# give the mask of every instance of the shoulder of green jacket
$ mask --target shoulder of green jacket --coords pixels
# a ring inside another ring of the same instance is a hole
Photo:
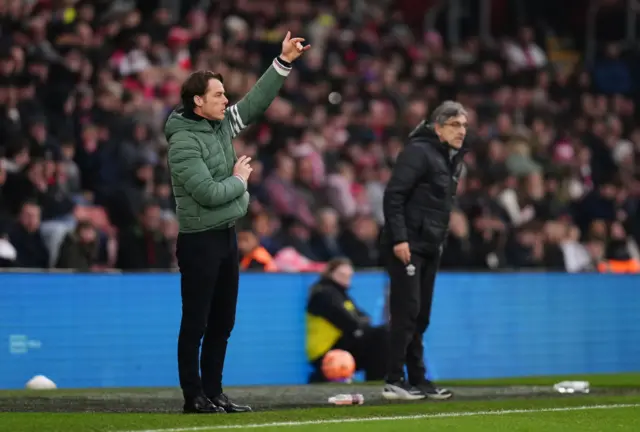
[[[222,122],[213,122],[214,124],[205,120],[194,120],[183,116],[181,110],[174,110],[169,116],[165,124],[164,131],[166,139],[169,140],[174,135],[180,132],[211,132],[214,127]]]

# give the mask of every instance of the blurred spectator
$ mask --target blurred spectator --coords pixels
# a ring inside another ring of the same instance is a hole
[[[318,211],[317,222],[317,231],[312,237],[310,241],[310,245],[315,256],[322,261],[328,261],[339,256],[344,256],[339,242],[340,230],[340,222],[338,213],[333,208],[325,208]]]
[[[49,268],[49,252],[44,242],[41,231],[41,208],[35,201],[25,201],[21,207],[17,224],[15,224],[9,235],[9,239],[11,243],[15,248],[17,253],[16,267],[31,268]]]
[[[7,229],[11,223],[11,213],[9,209],[7,200],[6,195],[6,183],[8,172],[7,174],[6,162],[0,158],[0,233],[6,233]]]
[[[566,271],[572,273],[586,271],[594,271],[593,258],[590,254],[588,246],[580,243],[580,232],[578,228],[572,225],[565,223],[562,228],[564,231],[564,236],[560,243],[563,254],[563,258]]]
[[[166,142],[160,130],[168,114],[180,101],[179,85],[193,69],[210,69],[223,74],[230,101],[245,93],[276,54],[286,29],[303,34],[315,48],[294,67],[281,93],[263,117],[234,143],[237,154],[253,158],[249,190],[252,199],[247,220],[264,248],[288,269],[309,269],[344,253],[359,268],[377,266],[377,230],[384,223],[381,202],[388,175],[407,135],[441,100],[456,99],[469,111],[470,147],[459,183],[458,210],[452,218],[442,265],[449,269],[495,270],[519,267],[573,271],[596,271],[601,247],[614,259],[640,240],[640,130],[638,120],[639,51],[614,40],[604,43],[593,65],[581,62],[565,67],[546,52],[536,26],[515,27],[513,34],[495,34],[496,43],[485,43],[471,33],[454,47],[435,30],[420,28],[421,19],[401,14],[397,3],[365,0],[357,13],[351,1],[317,2],[306,0],[284,0],[278,9],[265,0],[246,2],[184,2],[176,16],[155,2],[131,1],[121,8],[118,1],[14,2],[10,8],[1,9],[0,70],[0,225],[13,241],[24,202],[36,202],[42,219],[38,236],[45,244],[49,266],[55,266],[65,237],[75,229],[78,218],[89,220],[96,230],[101,266],[175,268],[175,227],[170,216],[175,205],[166,163]],[[162,225],[153,230],[157,246],[168,254],[127,256],[125,249],[138,224],[144,202],[153,198],[162,210]],[[40,262],[40,257],[24,257],[24,249],[12,244],[24,261]],[[125,260],[116,262],[119,249]]]
[[[273,256],[277,251],[281,249],[282,239],[276,236],[280,227],[280,220],[269,213],[261,212],[254,217],[252,225],[253,231],[256,235],[261,245]]]
[[[523,268],[542,267],[544,263],[544,245],[542,235],[539,227],[536,223],[531,223],[523,226],[518,229],[508,248],[508,257],[510,265],[516,268]]]
[[[598,271],[608,273],[640,273],[640,259],[638,256],[638,249],[636,243],[628,240],[622,224],[618,222],[614,222],[610,228],[610,238],[604,253],[604,258],[598,265]]]
[[[354,195],[353,186],[354,188],[355,175],[353,166],[346,162],[339,162],[335,173],[329,175],[327,179],[327,189],[329,204],[336,209],[341,218],[348,219],[354,216],[357,210],[357,203]]]
[[[99,243],[97,234],[95,228],[87,221],[80,221],[76,226],[75,230],[67,234],[61,245],[55,268],[68,269],[73,269],[86,272],[91,271],[98,262],[99,252]]]
[[[270,202],[268,193],[264,184],[263,170],[264,166],[260,160],[252,160],[250,164],[253,170],[248,182],[248,191],[251,197],[251,212],[255,214],[269,206]]]
[[[354,267],[358,269],[376,267],[380,264],[378,245],[379,235],[380,230],[374,219],[368,216],[363,215],[354,218],[350,225],[343,232],[340,241],[341,248],[345,254],[352,262]]]
[[[312,261],[320,261],[320,259],[314,252],[310,243],[311,237],[311,231],[310,227],[300,220],[293,217],[282,218],[281,243],[282,247],[290,247],[296,250],[300,254]]]
[[[261,246],[255,233],[249,230],[239,230],[238,235],[238,247],[240,254],[240,270],[258,270],[268,272],[272,272],[277,271],[277,267],[273,258],[265,248]]]
[[[81,200],[81,191],[82,193],[80,171],[77,165],[74,161],[75,153],[75,144],[70,141],[61,143],[60,154],[60,158],[56,171],[58,178],[58,183],[61,190],[69,196],[73,197],[76,201]]]
[[[17,251],[10,242],[8,237],[5,233],[0,236],[0,268],[7,268],[16,267]]]
[[[172,263],[170,246],[161,231],[161,210],[156,202],[147,202],[143,206],[138,216],[138,223],[119,233],[118,244],[117,267],[126,271],[138,271],[148,269],[171,269]]]
[[[371,206],[371,213],[379,227],[384,225],[383,203],[384,189],[391,175],[391,171],[388,166],[384,165],[377,170],[373,169],[370,171],[371,175],[368,182],[366,184],[366,191],[368,200]]]
[[[505,55],[508,61],[511,71],[519,71],[529,69],[537,69],[547,65],[547,57],[545,53],[534,41],[534,34],[532,28],[528,27],[522,27],[519,31],[517,40],[512,42],[505,43]]]
[[[16,173],[21,171],[30,161],[30,154],[28,145],[22,141],[11,141],[6,144],[5,152],[6,159],[4,159],[4,165],[7,173]]]
[[[161,232],[167,242],[170,258],[170,269],[177,269],[178,267],[177,259],[176,255],[177,239],[179,231],[179,224],[176,215],[170,211],[163,211],[161,218]]]
[[[454,210],[451,214],[449,225],[449,229],[450,233],[442,255],[440,265],[442,269],[446,270],[459,267],[467,269],[482,268],[483,266],[482,257],[475,255],[480,250],[472,244],[468,222],[463,212]]]
[[[565,257],[562,248],[562,244],[564,243],[566,236],[566,231],[561,223],[552,221],[545,223],[542,235],[545,246],[544,253],[544,267],[550,271],[566,271]]]
[[[265,181],[265,187],[268,194],[269,200],[277,214],[282,217],[292,217],[298,219],[309,227],[313,227],[315,223],[313,216],[309,207],[302,194],[296,187],[294,183],[295,171],[295,162],[293,158],[283,155],[277,157],[275,170]]]
[[[620,57],[620,49],[616,43],[609,43],[605,49],[604,56],[596,62],[594,69],[594,82],[597,89],[606,94],[627,94],[631,89],[632,84],[629,67]]]

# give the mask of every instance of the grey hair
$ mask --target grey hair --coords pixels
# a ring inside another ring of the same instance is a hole
[[[445,124],[447,120],[451,118],[463,115],[464,116],[468,116],[468,113],[462,104],[454,101],[449,100],[444,102],[436,108],[432,114],[431,118],[433,123],[441,126]]]

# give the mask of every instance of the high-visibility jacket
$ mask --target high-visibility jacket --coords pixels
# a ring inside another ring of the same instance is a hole
[[[262,270],[266,272],[274,272],[278,270],[273,257],[271,255],[263,246],[259,246],[241,259],[240,266],[241,271],[251,269],[258,270]]]
[[[640,273],[640,261],[633,259],[626,260],[608,260],[598,263],[598,271],[601,273]]]

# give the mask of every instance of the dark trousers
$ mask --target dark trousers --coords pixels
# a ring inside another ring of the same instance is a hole
[[[400,380],[404,378],[404,367],[406,363],[409,382],[415,384],[422,382],[426,376],[426,369],[424,361],[424,355],[423,336],[429,324],[433,297],[435,277],[438,269],[440,258],[439,254],[429,257],[412,254],[411,261],[413,268],[409,269],[389,251],[385,259],[385,265],[390,278],[389,310],[390,314],[390,346],[388,352],[387,375],[386,379],[391,382]]]
[[[351,353],[356,363],[356,369],[365,371],[365,381],[379,381],[384,379],[386,370],[386,356],[379,354],[387,351],[389,338],[388,328],[385,326],[368,327],[363,330],[363,334],[358,338],[351,336],[341,338],[331,349],[339,349],[347,351]],[[328,382],[322,372],[321,367],[324,356],[311,363],[314,368],[314,370],[309,379],[310,383]]]
[[[176,252],[181,276],[182,317],[178,343],[178,363],[180,384],[186,400],[203,394],[211,398],[222,393],[222,376],[228,340],[235,323],[239,278],[239,259],[235,228],[194,233],[179,233]]]

